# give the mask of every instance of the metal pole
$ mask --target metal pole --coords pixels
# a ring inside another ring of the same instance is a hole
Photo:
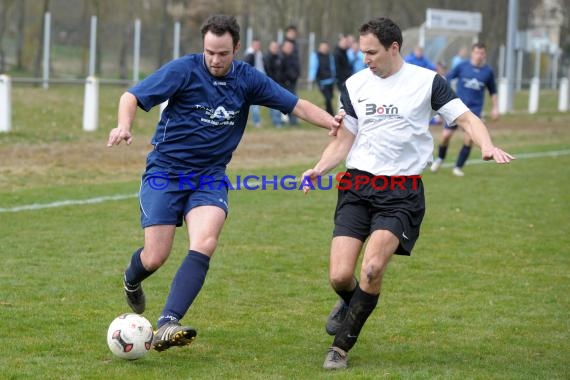
[[[560,56],[558,48],[556,51],[552,53],[551,58],[552,62],[551,69],[552,70],[551,77],[551,89],[556,90],[557,86],[558,78],[558,61]]]
[[[90,34],[90,40],[89,59],[89,63],[88,76],[95,76],[96,64],[96,51],[97,29],[97,19],[96,15],[91,17]]]
[[[507,26],[507,40],[506,63],[506,77],[508,81],[508,93],[507,97],[508,105],[508,109],[510,112],[513,108],[515,65],[514,55],[516,40],[516,36],[518,25],[519,0],[509,0],[509,4]]]
[[[46,89],[49,87],[50,61],[50,44],[51,20],[51,16],[50,12],[46,12],[44,16],[44,30],[43,53],[44,53],[43,58],[43,88]]]
[[[310,70],[311,61],[311,57],[313,53],[315,50],[315,34],[314,32],[310,32],[309,36],[308,51],[308,61],[307,66]],[[312,84],[309,80],[309,70],[307,70],[307,89],[310,90],[312,89]]]
[[[138,82],[139,78],[140,64],[140,41],[141,27],[141,23],[140,19],[136,19],[134,26],[134,41],[133,64],[133,82]]]
[[[179,21],[176,21],[174,25],[174,31],[173,52],[173,59],[176,59],[180,57],[180,41],[181,25]]]
[[[246,33],[246,49],[250,48],[252,43],[253,37],[253,29],[250,27],[248,27]]]
[[[501,44],[499,50],[499,54],[498,73],[499,75],[498,76],[499,78],[503,78],[505,75],[505,69],[504,71],[505,65],[505,45],[503,44]]]
[[[516,91],[520,91],[522,88],[522,72],[523,66],[524,52],[522,48],[517,49],[517,56],[516,77]]]
[[[541,52],[540,47],[538,47],[535,52],[535,57],[534,74],[534,78],[540,78],[541,54]]]

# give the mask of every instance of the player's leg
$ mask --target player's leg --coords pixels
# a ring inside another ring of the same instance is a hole
[[[360,276],[360,284],[356,289],[349,306],[347,316],[336,334],[331,348],[325,361],[324,367],[328,369],[346,369],[348,352],[355,344],[362,328],[370,315],[376,307],[378,302],[383,275],[390,259],[398,247],[399,239],[391,232],[387,230],[376,230],[371,235],[365,249]]]
[[[329,314],[326,324],[325,329],[328,334],[334,336],[340,327],[346,317],[348,306],[356,289],[358,282],[354,276],[355,268],[363,242],[359,239],[346,236],[335,236],[332,241],[330,254],[329,277],[330,285],[339,297],[339,299]]]
[[[438,148],[438,154],[436,159],[433,163],[431,167],[431,172],[437,172],[445,159],[450,141],[454,133],[458,126],[451,127],[444,123],[442,134]]]
[[[183,318],[187,311],[198,295],[204,283],[209,267],[209,262],[217,246],[219,236],[223,227],[227,213],[227,187],[216,182],[217,187],[208,187],[204,188],[200,185],[198,190],[193,193],[188,200],[186,207],[187,211],[185,217],[190,243],[189,250],[173,279],[167,300],[157,323],[158,329],[153,340],[155,350],[161,351],[173,346],[181,346],[190,344],[198,334],[194,328],[186,326],[181,326],[179,321]]]
[[[124,288],[127,302],[133,311],[140,314],[144,312],[146,306],[146,302],[141,283],[162,265],[169,256],[174,236],[176,225],[181,224],[182,220],[183,195],[175,188],[174,192],[170,186],[157,188],[153,178],[157,173],[145,173],[142,179],[140,193],[141,226],[144,230],[144,246],[136,250],[131,256],[131,260],[124,273]],[[167,181],[167,179],[161,177],[162,180]]]
[[[127,302],[133,311],[139,314],[144,312],[146,305],[146,299],[141,285],[142,281],[148,277],[153,273],[165,262],[169,255],[172,245],[175,229],[175,225],[157,225],[144,228],[144,246],[136,250],[131,257],[131,261],[124,273],[124,285]]]
[[[458,155],[457,161],[455,166],[453,170],[453,174],[457,176],[464,176],[464,173],[462,169],[466,162],[470,154],[472,147],[472,141],[468,133],[464,132],[464,138],[463,145]]]

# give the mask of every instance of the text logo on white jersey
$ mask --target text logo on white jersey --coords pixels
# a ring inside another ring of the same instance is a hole
[[[366,103],[365,106],[365,116],[374,116],[373,118],[374,120],[397,119],[401,119],[404,117],[399,114],[399,108],[391,104],[387,105],[383,104],[382,105],[378,105],[374,103]]]

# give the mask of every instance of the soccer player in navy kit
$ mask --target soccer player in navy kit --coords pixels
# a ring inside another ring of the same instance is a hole
[[[464,129],[481,148],[483,159],[494,160],[498,163],[508,163],[513,157],[493,145],[485,125],[455,95],[444,78],[433,71],[404,62],[400,52],[403,37],[400,28],[388,18],[376,18],[360,27],[360,48],[365,55],[365,63],[369,68],[353,75],[347,80],[341,96],[345,116],[336,137],[327,147],[318,163],[303,174],[315,181],[346,159],[347,170],[342,179],[343,189],[339,187],[330,254],[329,282],[340,298],[330,314],[325,329],[334,339],[326,355],[323,367],[327,369],[343,369],[347,367],[347,354],[355,344],[363,326],[378,303],[383,275],[393,254],[410,255],[417,238],[425,210],[423,186],[420,175],[432,159],[433,141],[429,129],[429,122],[435,110],[449,123],[455,122]],[[366,242],[358,281],[355,276],[356,264]],[[312,188],[306,185],[305,192]]]
[[[140,193],[141,224],[144,230],[144,246],[135,251],[124,274],[124,286],[127,302],[134,312],[143,313],[145,309],[145,297],[140,283],[165,263],[170,254],[176,227],[186,222],[189,240],[189,251],[173,279],[168,297],[157,323],[153,344],[155,350],[162,351],[173,346],[183,346],[191,343],[197,334],[195,329],[179,324],[202,287],[228,211],[228,186],[224,179],[226,167],[242,137],[246,126],[250,105],[257,104],[276,109],[285,114],[291,113],[315,125],[330,129],[333,136],[339,123],[324,110],[282,88],[271,79],[248,64],[234,59],[240,47],[239,26],[233,16],[216,15],[208,19],[201,28],[204,50],[203,54],[191,54],[168,63],[123,94],[119,101],[118,126],[110,131],[107,145],[111,147],[124,141],[129,145],[133,138],[131,132],[137,106],[146,111],[168,99],[168,106],[164,109],[152,140],[153,150],[148,154],[145,172],[142,177]]]
[[[489,91],[493,105],[491,113],[491,118],[496,121],[499,115],[498,108],[498,102],[496,84],[493,71],[489,65],[485,64],[486,56],[486,46],[482,43],[475,43],[472,47],[470,59],[460,63],[447,73],[446,77],[449,82],[457,78],[456,91],[458,96],[476,116],[481,117],[484,104],[485,88]],[[457,125],[450,125],[444,123],[444,127],[440,143],[438,149],[438,156],[430,168],[434,172],[438,171],[446,156],[449,142],[453,134],[457,129]],[[462,169],[466,162],[470,153],[472,144],[471,139],[468,134],[464,134],[464,144],[459,153],[453,172],[455,176],[463,176],[464,173]]]

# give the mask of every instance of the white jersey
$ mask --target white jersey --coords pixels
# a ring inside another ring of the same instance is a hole
[[[431,163],[433,150],[433,139],[429,129],[429,122],[436,110],[449,124],[469,109],[455,95],[445,80],[433,71],[405,63],[398,72],[386,78],[381,78],[369,70],[363,70],[350,77],[346,82],[346,86],[341,93],[341,101],[346,114],[343,125],[357,137],[347,157],[346,166],[368,172],[375,175],[395,176],[400,175],[418,175]]]

